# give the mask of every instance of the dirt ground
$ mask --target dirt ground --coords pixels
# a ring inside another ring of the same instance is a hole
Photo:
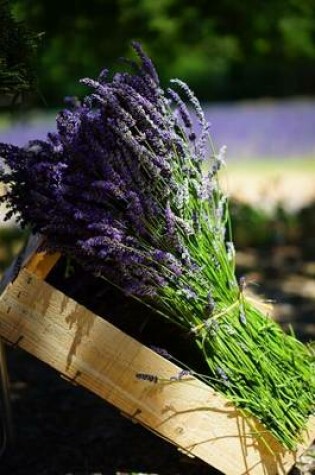
[[[111,475],[131,473],[140,473],[164,475],[215,475],[220,473],[196,459],[191,459],[180,453],[172,446],[146,430],[121,416],[118,411],[97,397],[81,388],[73,386],[64,380],[53,370],[21,350],[9,348],[7,353],[10,377],[15,439],[14,445],[9,446],[0,460],[0,475]],[[315,311],[315,289],[314,285],[315,263],[302,261],[298,250],[282,248],[273,252],[261,253],[251,250],[239,254],[239,272],[247,276],[249,286],[264,296],[277,302],[274,313],[284,326],[292,323],[299,337],[306,341],[315,337],[314,315]]]

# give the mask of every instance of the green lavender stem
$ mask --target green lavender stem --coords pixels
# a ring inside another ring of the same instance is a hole
[[[200,266],[200,272],[183,278],[184,282],[179,287],[188,284],[196,291],[196,298],[189,301],[183,301],[176,288],[162,288],[159,303],[166,313],[170,312],[170,318],[179,323],[195,334],[195,339],[209,367],[212,387],[222,393],[238,407],[244,409],[256,417],[287,449],[294,450],[300,441],[310,415],[315,410],[315,357],[310,348],[302,344],[292,335],[285,334],[278,324],[256,307],[252,299],[247,297],[240,287],[235,276],[235,260],[228,255],[223,233],[216,231],[212,233],[208,229],[215,229],[214,204],[205,203],[199,214],[205,218],[201,222],[200,232],[188,237],[184,235],[185,243],[192,257]],[[216,310],[210,315],[205,315],[206,302],[209,289],[216,304]],[[220,226],[230,222],[227,209]],[[205,219],[213,220],[213,227],[206,224]],[[216,204],[220,198],[220,193],[213,198]],[[193,199],[192,208],[196,205]]]
[[[202,339],[197,339],[197,344],[202,349],[210,369],[215,374],[220,367],[228,378],[215,388],[222,392],[238,406],[245,409],[254,415],[289,449],[295,449],[297,444],[301,439],[301,433],[314,406],[315,383],[314,370],[314,361],[306,347],[291,336],[284,334],[280,327],[251,305],[246,305],[246,313],[247,323],[244,327],[238,320],[237,309],[233,309],[229,314],[222,319],[216,334],[212,336],[205,332]],[[230,326],[235,330],[235,334],[231,336],[227,330]]]

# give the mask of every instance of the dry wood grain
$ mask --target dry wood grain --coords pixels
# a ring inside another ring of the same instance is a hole
[[[19,346],[54,368],[69,380],[83,386],[117,407],[123,412],[186,452],[198,457],[227,474],[275,475],[287,473],[295,460],[296,454],[285,452],[270,434],[263,434],[274,453],[268,451],[261,438],[253,435],[253,430],[262,432],[262,427],[251,419],[244,418],[226,399],[198,380],[190,376],[178,381],[170,381],[181,369],[138,342],[52,287],[24,268],[13,283],[8,286],[0,299],[0,336]],[[159,378],[157,384],[137,379],[136,373],[156,374]],[[309,423],[309,434],[299,452],[315,437],[315,417]]]

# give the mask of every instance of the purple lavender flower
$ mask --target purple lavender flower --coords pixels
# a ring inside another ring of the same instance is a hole
[[[107,70],[102,71],[97,80],[86,78],[80,81],[93,90],[82,102],[75,98],[66,98],[67,107],[57,115],[57,133],[48,134],[46,141],[33,141],[23,148],[0,144],[0,154],[11,169],[2,174],[3,181],[10,185],[6,196],[11,208],[7,217],[16,212],[22,226],[30,225],[34,231],[44,233],[51,249],[60,251],[80,260],[83,265],[97,274],[111,279],[129,294],[149,298],[166,286],[199,266],[191,258],[184,244],[185,239],[194,234],[194,228],[200,230],[201,223],[196,210],[188,217],[186,211],[191,201],[191,196],[202,194],[202,174],[198,164],[200,159],[194,143],[192,120],[185,102],[176,91],[170,89],[169,94],[179,112],[187,134],[178,128],[174,112],[169,106],[169,102],[159,84],[159,78],[151,61],[145,54],[139,44],[135,43],[134,47],[140,62],[129,62],[132,72],[118,72],[110,81]],[[176,82],[193,106],[202,126],[199,143],[207,127],[199,102],[183,83]],[[193,299],[196,295],[193,288],[183,285],[186,300]],[[173,178],[181,169],[182,179],[178,181]]]
[[[224,385],[228,385],[229,383],[229,378],[226,373],[221,367],[217,367],[216,372],[219,377]]]
[[[170,97],[175,104],[179,111],[181,119],[182,119],[183,123],[186,128],[191,130],[193,126],[193,123],[191,118],[187,107],[185,103],[179,95],[175,91],[170,88],[168,88],[167,92]]]
[[[234,258],[230,262],[231,244],[225,244],[225,226],[228,216],[228,210],[216,176],[224,161],[224,147],[218,154],[212,149],[210,170],[205,176],[203,160],[209,156],[209,125],[197,99],[185,84],[176,79],[179,92],[171,91],[175,111],[159,85],[159,80],[151,60],[146,56],[139,45],[134,44],[139,61],[131,63],[132,72],[118,72],[110,79],[104,70],[97,80],[82,80],[92,91],[82,102],[71,102],[57,117],[57,133],[48,135],[47,139],[33,141],[23,148],[0,144],[0,154],[7,166],[1,173],[2,180],[7,187],[6,194],[0,200],[9,204],[8,217],[16,213],[20,223],[46,235],[49,249],[77,259],[87,270],[121,288],[126,294],[139,299],[190,333],[194,333],[211,371],[210,378],[220,390],[225,389],[242,408],[246,391],[253,391],[248,399],[255,401],[255,409],[245,407],[264,422],[271,422],[275,430],[279,417],[284,422],[283,399],[274,405],[273,415],[265,403],[256,409],[261,390],[269,401],[264,382],[268,383],[270,400],[276,397],[274,386],[267,376],[267,366],[285,374],[290,371],[299,387],[299,393],[311,396],[311,391],[304,391],[308,384],[312,366],[305,351],[290,337],[289,354],[297,352],[299,361],[306,359],[305,370],[298,372],[270,350],[268,365],[247,364],[233,359],[229,325],[242,335],[250,350],[251,338],[258,340],[257,353],[262,348],[265,335],[260,336],[258,331],[247,331],[260,327],[266,318],[249,304],[245,306],[245,281],[240,280],[238,288],[234,286]],[[288,417],[287,427],[278,428],[290,450],[294,445],[287,437],[292,432],[292,420],[308,419],[307,406],[312,407],[312,397],[299,404],[299,410]],[[189,101],[200,124],[193,130],[185,99]],[[137,379],[157,383],[160,379],[154,374],[136,373]],[[286,399],[291,399],[289,374],[281,392]],[[283,345],[286,341],[272,325],[267,331]],[[238,376],[237,384],[232,387],[229,381],[231,362]],[[234,320],[232,309],[239,305],[239,324]],[[245,358],[255,355],[249,351]],[[252,381],[248,381],[249,368]],[[216,305],[219,311],[214,315]]]
[[[172,358],[172,357],[168,352],[166,349],[162,348],[152,345],[150,347],[153,351],[167,359],[171,360]]]
[[[166,206],[165,210],[165,214],[166,232],[167,236],[173,237],[172,236],[174,235],[175,231],[175,218],[171,208],[170,203],[168,200]]]
[[[204,313],[206,318],[207,318],[211,317],[214,311],[216,306],[212,294],[209,292],[207,296],[207,303],[205,307]]]

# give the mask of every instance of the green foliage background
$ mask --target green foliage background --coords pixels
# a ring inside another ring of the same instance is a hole
[[[104,65],[113,67],[117,57],[129,53],[128,43],[132,39],[140,40],[154,59],[163,80],[179,76],[188,82],[203,100],[226,100],[249,97],[268,96],[278,97],[301,94],[315,94],[315,0],[222,0],[215,2],[208,0],[91,0],[62,1],[58,0],[12,0],[13,12],[18,20],[24,20],[36,33],[45,32],[40,49],[38,70],[40,90],[50,106],[59,104],[63,95],[81,93],[76,80],[81,77],[95,75]]]
[[[35,82],[35,77],[33,69],[36,46],[38,38],[29,31],[23,23],[19,22],[12,16],[10,0],[0,0],[0,95],[8,96],[16,96],[33,89]]]

